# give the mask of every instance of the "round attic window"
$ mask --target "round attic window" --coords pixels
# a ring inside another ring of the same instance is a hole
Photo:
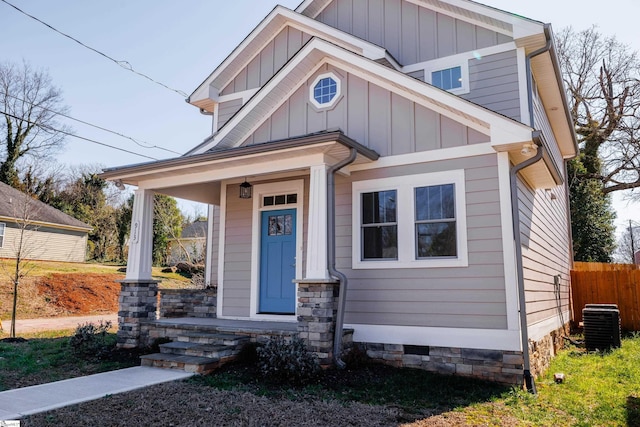
[[[310,88],[310,102],[317,108],[328,108],[334,106],[339,98],[341,87],[340,79],[332,73],[328,73],[317,76]]]

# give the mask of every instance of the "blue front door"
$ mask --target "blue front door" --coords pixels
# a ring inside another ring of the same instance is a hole
[[[295,277],[296,233],[296,209],[285,209],[281,210],[265,211],[261,213],[260,293],[259,308],[260,313],[295,314],[295,285],[293,281]]]

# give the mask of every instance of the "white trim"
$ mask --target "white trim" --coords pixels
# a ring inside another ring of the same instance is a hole
[[[316,76],[312,83],[309,87],[309,96],[308,100],[312,106],[321,111],[324,110],[329,110],[333,108],[338,102],[342,96],[342,79],[332,72],[326,72]],[[335,82],[336,86],[336,92],[332,99],[328,103],[320,104],[315,98],[315,88],[321,80],[327,78],[329,78]]]
[[[517,49],[515,42],[509,42],[484,48],[443,57],[432,60],[406,65],[401,68],[401,71],[406,74],[407,73],[421,70],[429,67],[433,68],[435,64],[441,63],[445,64],[454,64],[480,57],[480,58]]]
[[[477,144],[440,149],[398,155],[394,155],[381,157],[375,162],[352,165],[347,167],[350,172],[362,171],[374,169],[379,169],[397,166],[403,166],[413,164],[436,162],[446,160],[465,158],[469,157],[496,154],[496,151],[490,142]]]
[[[525,48],[518,48],[516,52],[517,58],[517,66],[518,74],[520,109],[520,122],[531,127],[528,98],[529,95],[527,82],[526,61],[526,55]]]
[[[217,307],[216,309],[217,317],[223,317],[224,286],[225,254],[226,224],[226,216],[227,194],[227,182],[221,182],[220,208],[219,221],[218,256],[218,272]]]
[[[212,276],[212,265],[211,267],[212,260],[213,242],[214,224],[214,206],[210,204],[206,207],[208,211],[207,222],[208,229],[206,237],[206,251],[205,274],[205,285],[210,288]]]
[[[561,322],[559,316],[555,315],[553,317],[534,323],[528,326],[529,334],[529,339],[534,341],[538,341],[547,335],[552,331],[556,330],[562,327]],[[570,318],[570,314],[569,310],[562,313],[565,320],[569,322]]]
[[[1,250],[4,246],[4,243],[6,235],[6,223],[2,222],[0,222],[0,230],[2,231],[0,234],[1,239],[0,242],[0,248]]]
[[[259,314],[259,290],[260,282],[259,278],[260,264],[260,239],[261,233],[260,216],[263,211],[286,209],[296,209],[296,257],[295,280],[300,280],[302,276],[303,244],[304,212],[304,179],[284,181],[262,184],[255,184],[253,190],[252,236],[251,241],[251,276],[250,299],[250,318],[266,320],[275,320],[296,317],[285,315],[269,315]],[[292,204],[262,207],[260,202],[264,196],[278,194],[290,194],[297,193],[297,204]],[[298,286],[296,282],[296,286],[295,296]]]
[[[259,88],[248,89],[243,91],[235,92],[231,94],[226,95],[222,95],[218,97],[218,103],[226,102],[241,99],[243,104],[245,103],[261,89]]]
[[[505,300],[507,315],[507,329],[512,330],[520,330],[519,312],[518,308],[519,304],[517,282],[516,255],[513,229],[511,203],[510,170],[510,162],[508,153],[497,153],[498,180],[500,199],[500,215],[502,239],[504,272]]]
[[[360,342],[429,346],[510,351],[521,351],[520,342],[520,335],[518,331],[508,330],[490,329],[453,328],[386,325],[356,324],[345,324],[344,327],[354,329],[353,342]]]
[[[260,316],[262,317],[255,318],[251,318],[240,316],[215,316],[219,319],[232,320],[242,320],[246,321],[248,320],[258,322],[269,322],[276,321],[286,323],[297,323],[297,316],[287,316],[265,315]]]
[[[391,269],[451,267],[468,267],[465,173],[463,169],[449,171],[358,181],[352,183],[352,269]],[[416,259],[415,224],[415,203],[414,188],[419,187],[444,184],[455,184],[455,208],[457,256],[455,258],[435,257],[431,259]],[[383,191],[386,190],[397,190],[397,219],[398,259],[382,261],[373,260],[365,261],[361,259],[361,193],[369,191]]]
[[[327,174],[328,164],[323,164],[311,166],[310,171],[309,198],[309,205],[307,231],[306,269],[305,276],[306,279],[320,279],[325,280],[330,278],[328,270],[328,258],[327,219],[328,215],[327,210]]]

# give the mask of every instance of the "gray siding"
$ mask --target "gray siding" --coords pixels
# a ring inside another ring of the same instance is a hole
[[[554,162],[559,170],[563,170],[564,165],[557,141],[554,134],[543,104],[538,94],[536,85],[534,83],[533,99],[534,121],[532,127],[543,132],[544,139],[547,143],[545,147],[549,152]]]
[[[211,258],[207,261],[211,267],[211,276],[209,279],[211,284],[217,284],[218,280],[218,263],[219,249],[220,227],[220,206],[213,206],[213,222],[212,239]]]
[[[22,257],[26,259],[69,262],[84,262],[87,245],[87,232],[64,230],[48,227],[39,227],[34,230],[26,230],[24,236],[22,246]],[[0,258],[15,258],[20,245],[20,230],[15,223],[5,222],[6,225],[3,245],[0,249]]]
[[[480,59],[473,59],[469,61],[469,77],[470,93],[461,96],[468,100],[516,120],[521,119],[517,58],[517,51],[513,50],[497,54],[490,55]]]
[[[402,97],[346,72],[327,66],[318,72],[332,71],[337,75],[342,77],[342,97],[332,110],[316,110],[308,101],[309,86],[313,83],[314,75],[303,85],[251,135],[242,143],[246,145],[293,137],[334,128],[338,128],[358,142],[373,149],[383,156],[411,153],[483,142],[487,142],[489,138]]]
[[[218,109],[218,129],[222,128],[233,115],[243,106],[242,99],[236,99],[220,103]]]
[[[254,89],[262,86],[293,56],[297,53],[300,49],[311,37],[310,35],[294,28],[287,26],[272,40],[263,49],[244,69],[240,71],[232,81],[221,91],[221,95],[226,95],[250,89]]]
[[[249,316],[251,273],[251,249],[252,199],[240,199],[237,195],[239,191],[239,185],[229,185],[227,189],[227,197],[224,250],[223,301],[222,315],[227,316]]]
[[[484,156],[354,173],[350,178],[339,177],[336,188],[337,228],[337,267],[349,276],[345,323],[359,324],[505,329],[507,324],[502,239],[501,234],[497,163],[495,155]],[[465,169],[466,181],[466,198],[469,266],[454,268],[352,270],[352,227],[359,225],[351,223],[351,185],[353,181],[422,173],[461,169]]]
[[[529,325],[549,318],[558,317],[559,307],[564,311],[569,311],[569,286],[571,261],[570,254],[570,245],[568,231],[569,223],[566,213],[565,203],[567,195],[564,186],[555,187],[548,192],[544,190],[533,191],[519,180],[519,202],[522,249],[527,308],[527,317]],[[558,273],[561,277],[559,289],[554,289],[554,276]],[[558,302],[558,291],[562,302]],[[556,196],[555,200],[551,198],[551,193]],[[565,323],[570,319],[564,318]]]
[[[317,16],[317,20],[385,48],[403,65],[408,65],[504,43],[511,39],[492,31],[450,17],[402,0],[335,0]]]

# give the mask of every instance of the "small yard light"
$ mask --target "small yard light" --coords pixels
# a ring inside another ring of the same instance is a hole
[[[240,184],[240,190],[239,197],[242,199],[250,199],[252,196],[252,186],[251,184],[247,182],[246,177],[244,182]]]

